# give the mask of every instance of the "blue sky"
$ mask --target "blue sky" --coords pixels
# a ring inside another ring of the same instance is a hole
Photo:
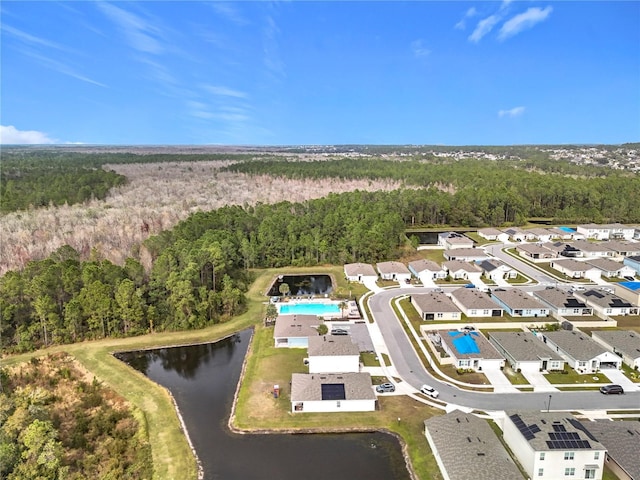
[[[87,1],[5,1],[1,2],[1,138],[3,143],[183,144],[301,145],[305,144],[419,144],[482,145],[640,142],[640,1],[539,2],[535,1],[474,2],[451,1],[369,2],[364,1],[214,2],[186,1],[97,2]]]

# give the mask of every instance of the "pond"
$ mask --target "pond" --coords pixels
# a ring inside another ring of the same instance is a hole
[[[227,426],[234,395],[252,333],[247,330],[215,343],[116,354],[119,358],[171,391],[181,412],[190,437],[204,469],[204,480],[258,480],[267,479],[290,480],[337,480],[359,478],[370,480],[402,480],[411,478],[405,466],[399,443],[393,436],[381,433],[345,434],[303,434],[241,435],[232,433]]]
[[[333,290],[333,285],[331,277],[325,274],[309,275],[282,275],[278,276],[269,290],[268,296],[280,296],[280,285],[286,283],[289,287],[290,291],[289,295],[293,296],[302,295],[329,295]]]

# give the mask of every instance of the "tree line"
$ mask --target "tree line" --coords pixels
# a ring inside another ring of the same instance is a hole
[[[410,223],[404,214],[405,223],[421,225],[499,226],[506,224],[522,224],[532,217],[552,218],[559,222],[581,223],[586,221],[601,222],[622,222],[635,223],[640,221],[640,202],[635,201],[640,187],[640,177],[597,167],[579,166],[566,162],[544,160],[537,162],[533,160],[521,161],[436,160],[430,161],[415,160],[395,161],[375,158],[357,159],[350,158],[327,161],[300,162],[275,160],[242,162],[226,167],[229,171],[253,174],[267,174],[292,178],[314,178],[320,181],[324,178],[391,179],[402,182],[406,187],[428,189],[415,195],[422,198]]]

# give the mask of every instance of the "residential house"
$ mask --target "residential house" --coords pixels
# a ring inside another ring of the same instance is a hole
[[[587,239],[606,240],[610,239],[627,240],[633,239],[635,228],[618,223],[613,224],[607,224],[601,225],[593,224],[577,225],[577,231],[584,234]]]
[[[614,241],[607,241],[602,243],[602,246],[614,252],[616,256],[624,257],[635,256],[640,255],[640,242],[633,242],[613,240]]]
[[[409,262],[408,267],[409,271],[425,285],[425,280],[434,280],[445,279],[447,275],[447,271],[435,262],[430,260],[420,259],[420,260]]]
[[[509,411],[504,421],[503,438],[527,474],[530,479],[553,480],[571,478],[602,479],[606,448],[585,432],[576,418],[567,412]]]
[[[358,346],[351,340],[350,336],[324,335],[309,338],[308,347],[308,357],[309,373],[341,373],[352,372],[356,373],[360,371],[360,363],[359,359],[360,353]]]
[[[622,360],[616,355],[610,352],[583,333],[575,330],[562,330],[558,331],[541,332],[542,337],[549,347],[561,355],[575,371],[581,374],[592,374],[597,372],[602,369],[621,368]]]
[[[615,261],[608,258],[587,259],[585,262],[601,270],[601,275],[610,278],[622,278],[626,276],[630,276],[635,274],[635,272],[631,267],[627,266],[620,262]]]
[[[514,371],[533,372],[537,372],[551,370],[564,370],[565,361],[560,355],[551,349],[531,332],[511,332],[491,331],[489,334],[489,340],[500,354],[503,355]]]
[[[408,269],[403,263],[394,261],[380,262],[376,266],[381,278],[384,280],[392,280],[397,281],[401,283],[408,283],[411,278],[411,273]]]
[[[353,282],[363,283],[368,280],[374,282],[378,279],[378,275],[374,268],[371,264],[361,263],[353,263],[349,264],[344,264],[344,270],[345,276],[348,281]]]
[[[630,266],[635,271],[635,275],[636,275],[640,276],[640,255],[636,256],[633,256],[627,257],[623,260],[623,264],[627,266]]]
[[[456,280],[463,279],[471,281],[479,281],[482,274],[482,269],[475,264],[458,260],[452,260],[444,263],[443,265],[452,279]]]
[[[462,287],[451,292],[451,299],[456,306],[468,317],[501,317],[504,311],[486,294],[474,288],[466,288]]]
[[[573,259],[555,259],[550,262],[551,267],[570,278],[585,278],[593,281],[601,277],[601,270],[585,262],[578,261]]]
[[[593,309],[584,302],[578,299],[570,292],[554,287],[536,291],[532,294],[543,303],[550,307],[551,310],[561,316],[589,316],[593,315]]]
[[[582,233],[585,237],[587,239],[605,240],[609,239],[609,235],[610,233],[609,229],[602,225],[590,223],[591,224],[586,224],[578,225],[576,229],[578,233]]]
[[[513,460],[487,421],[459,410],[455,410],[444,415],[436,415],[424,421],[426,438],[433,453],[443,478],[449,480],[496,480],[500,479],[519,480],[524,478]],[[461,462],[461,454],[465,456]]]
[[[556,258],[558,254],[538,244],[533,244],[526,243],[517,245],[516,249],[520,256],[531,259],[536,260],[544,260]]]
[[[518,272],[498,259],[493,258],[483,261],[478,264],[484,273],[484,276],[494,281],[504,279],[514,279],[518,276]]]
[[[600,421],[581,422],[583,428],[587,431],[603,445],[607,450],[605,458],[605,462],[607,466],[619,480],[636,480],[640,479],[640,455],[638,454],[640,443],[640,426],[639,422],[602,420]]]
[[[480,248],[458,248],[456,249],[449,249],[444,251],[443,256],[448,260],[457,260],[461,261],[470,262],[480,261],[489,258],[489,256],[484,249]]]
[[[497,241],[503,243],[507,242],[509,239],[509,234],[495,228],[483,228],[478,230],[478,235],[481,237],[491,241]]]
[[[375,411],[376,405],[376,396],[373,390],[370,373],[364,372],[358,373],[344,373],[306,374],[296,373],[292,374],[291,387],[291,411],[295,413],[308,412],[344,412]]]
[[[603,226],[609,229],[609,239],[618,240],[630,240],[634,238],[635,231],[635,227],[625,225],[618,223],[608,224]]]
[[[411,295],[410,300],[412,304],[420,316],[422,320],[428,321],[435,320],[461,320],[461,312],[452,301],[445,293],[432,291],[428,293]]]
[[[592,339],[610,351],[620,356],[623,362],[631,368],[636,370],[640,369],[640,334],[634,331],[616,330],[596,330],[591,333]],[[638,439],[640,443],[640,436]]]
[[[575,296],[583,301],[593,308],[595,314],[602,318],[606,318],[613,316],[638,315],[638,307],[618,296],[601,290],[591,289],[583,292],[574,292]]]
[[[319,336],[317,328],[324,323],[315,315],[294,315],[279,315],[276,319],[274,330],[275,347],[302,348],[308,348],[308,337]]]
[[[476,331],[439,330],[431,339],[444,350],[451,358],[455,368],[470,369],[476,371],[481,371],[484,369],[498,369],[504,367],[505,363],[505,359],[485,337],[480,332]]]
[[[443,232],[438,235],[438,245],[442,247],[447,250],[459,248],[473,248],[474,244],[473,240],[463,234],[455,232]]]
[[[615,290],[615,294],[619,297],[629,302],[635,306],[640,305],[640,281],[626,281],[622,282],[619,282],[614,286]]]
[[[528,230],[527,230],[529,234],[533,236],[534,240],[541,242],[550,242],[553,237],[554,236],[552,232],[545,228],[533,228]]]
[[[584,256],[583,252],[569,243],[561,241],[557,241],[559,242],[545,243],[540,246],[554,253],[555,257],[576,258]]]
[[[508,234],[512,241],[518,242],[522,242],[527,240],[528,234],[523,230],[517,227],[511,227],[513,228],[504,229],[503,232],[507,234]]]
[[[516,317],[545,317],[549,315],[549,309],[542,303],[526,293],[519,289],[511,288],[504,289],[500,288],[492,290],[491,295],[493,300],[499,304],[509,315]]]
[[[578,240],[573,243],[573,247],[581,251],[583,257],[613,257],[615,254],[615,252],[607,247],[605,243],[596,243],[582,240]]]
[[[573,234],[576,233],[574,230],[568,229],[564,229],[556,227],[552,227],[547,230],[551,233],[551,238],[554,239],[569,240],[573,239]]]

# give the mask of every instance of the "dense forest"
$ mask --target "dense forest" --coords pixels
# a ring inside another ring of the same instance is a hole
[[[50,480],[82,480],[90,478],[142,480],[152,478],[152,466],[150,445],[144,436],[139,434],[139,425],[121,398],[95,380],[89,382],[71,357],[62,353],[41,358],[34,358],[28,363],[0,371],[2,389],[0,393],[0,477],[9,480],[45,479]]]
[[[624,222],[635,223],[640,221],[640,204],[637,200],[637,194],[640,190],[640,177],[592,166],[578,165],[567,162],[544,160],[505,161],[451,160],[424,161],[418,160],[395,161],[371,158],[361,159],[350,158],[330,161],[312,161],[304,162],[269,160],[243,162],[224,167],[230,171],[254,174],[266,174],[296,178],[360,178],[373,179],[388,178],[402,182],[408,187],[430,189],[419,195],[423,213],[412,215],[410,220],[403,214],[405,223],[422,225],[499,226],[509,223],[522,224],[532,217],[554,218],[556,222],[580,223],[585,222]],[[438,211],[438,215],[425,215],[425,210]]]

